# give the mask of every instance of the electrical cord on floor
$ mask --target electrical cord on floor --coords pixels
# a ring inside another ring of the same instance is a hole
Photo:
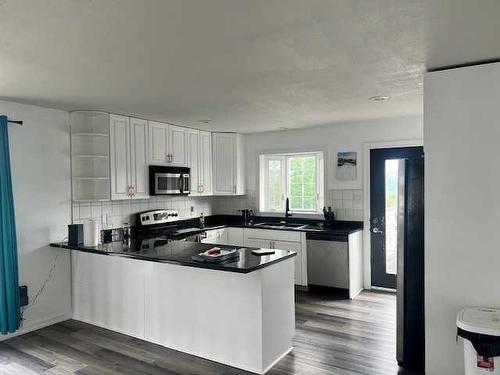
[[[52,265],[50,269],[47,277],[42,284],[40,288],[37,292],[33,297],[30,303],[22,309],[21,314],[21,323],[24,319],[24,313],[28,310],[35,305],[38,299],[42,294],[45,289],[45,288],[50,281],[55,270],[57,263],[57,261],[61,253],[59,250],[54,258]],[[64,242],[67,238],[66,236],[60,243],[61,248],[64,244]]]

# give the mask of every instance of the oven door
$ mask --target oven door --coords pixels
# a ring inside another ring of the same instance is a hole
[[[154,190],[155,194],[159,195],[164,194],[183,194],[183,182],[182,173],[155,173],[154,178]]]

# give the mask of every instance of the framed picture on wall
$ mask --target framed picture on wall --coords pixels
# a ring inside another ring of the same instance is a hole
[[[338,180],[355,180],[357,176],[357,152],[349,152],[337,152],[337,163],[336,176]]]

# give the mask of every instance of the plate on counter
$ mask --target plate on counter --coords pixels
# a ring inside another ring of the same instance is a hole
[[[215,247],[206,251],[192,256],[192,260],[201,262],[214,263],[219,263],[239,258],[239,252],[237,248],[229,249],[223,249]]]

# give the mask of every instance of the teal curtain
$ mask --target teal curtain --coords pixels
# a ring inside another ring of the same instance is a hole
[[[14,208],[10,164],[8,132],[8,120],[6,116],[0,116],[0,334],[5,334],[14,332],[19,328],[21,319],[18,274],[17,247]]]

